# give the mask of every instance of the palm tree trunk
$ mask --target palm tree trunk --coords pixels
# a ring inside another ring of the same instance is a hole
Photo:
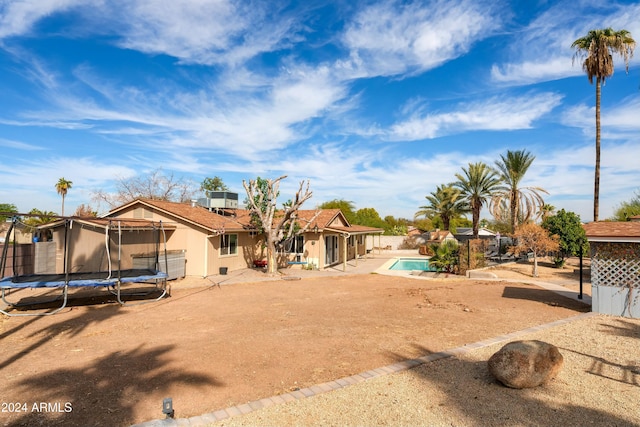
[[[473,237],[474,239],[478,239],[479,220],[480,212],[480,206],[475,204],[472,208],[472,223]]]
[[[517,226],[518,208],[517,199],[517,195],[516,193],[512,188],[511,193],[510,199],[511,221],[511,233],[515,233],[515,230]]]
[[[601,89],[601,80],[599,76],[596,81],[596,107],[595,111],[596,117],[596,134],[595,149],[596,153],[594,187],[594,221],[598,221],[599,213],[599,193],[600,171],[600,144],[601,134],[600,111]]]

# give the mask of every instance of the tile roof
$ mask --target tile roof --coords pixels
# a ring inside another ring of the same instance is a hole
[[[594,239],[603,240],[603,238],[613,238],[617,240],[623,238],[640,239],[640,222],[634,221],[621,222],[607,221],[603,221],[601,222],[594,222],[583,224],[587,238]]]
[[[353,234],[376,233],[380,233],[384,232],[384,229],[365,226],[359,225],[352,225],[347,227],[345,226],[332,226],[327,228],[330,230],[334,230]]]
[[[309,227],[309,230],[313,228],[317,225],[319,230],[320,229],[328,228],[337,216],[342,215],[340,209],[319,209],[320,212],[316,218]],[[307,223],[312,220],[314,216],[319,210],[298,210],[298,218],[301,223]],[[345,218],[345,223],[348,223]]]
[[[140,203],[155,208],[164,213],[172,216],[177,217],[209,230],[217,230],[224,229],[227,231],[240,231],[246,229],[245,225],[237,219],[239,218],[223,216],[199,206],[193,206],[188,203],[179,203],[160,200],[144,199],[136,199],[136,200],[109,213],[110,216],[125,207],[134,205]]]
[[[251,222],[250,211],[245,209],[233,209],[233,216],[220,215],[200,206],[193,206],[188,203],[179,203],[160,200],[146,199],[137,199],[111,211],[108,216],[115,215],[119,211],[127,207],[133,206],[139,203],[157,209],[166,214],[179,218],[208,229],[217,230],[223,228],[227,231],[239,231],[251,229]],[[297,218],[302,228],[312,221],[307,230],[311,230],[317,225],[319,230],[329,229],[357,233],[382,231],[382,229],[367,227],[358,225],[340,226],[331,226],[339,216],[345,224],[349,224],[339,209],[298,210]]]

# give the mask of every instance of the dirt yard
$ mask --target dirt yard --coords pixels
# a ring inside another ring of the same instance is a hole
[[[157,303],[125,308],[113,303],[87,305],[83,299],[57,315],[44,317],[1,318],[0,379],[2,383],[0,425],[62,425],[66,426],[125,425],[162,418],[162,399],[171,396],[177,417],[188,417],[358,373],[398,361],[399,356],[407,358],[424,355],[424,349],[435,352],[589,311],[589,307],[531,285],[503,281],[423,280],[372,274],[288,280],[209,286],[203,280],[188,287],[175,283],[171,297]]]

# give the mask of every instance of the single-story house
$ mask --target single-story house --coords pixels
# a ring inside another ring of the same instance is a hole
[[[249,211],[242,209],[211,209],[194,202],[189,204],[147,199],[137,199],[109,212],[106,216],[113,219],[137,218],[160,222],[168,226],[166,237],[167,251],[183,251],[186,263],[185,272],[186,276],[199,276],[204,277],[222,272],[221,268],[230,271],[254,266],[254,262],[267,258],[262,238],[251,224]],[[350,224],[339,209],[322,210],[316,217],[316,210],[298,210],[297,220],[302,228],[306,227],[306,231],[285,243],[278,258],[281,266],[294,265],[308,265],[320,269],[341,264],[346,268],[347,261],[366,256],[370,249],[366,247],[366,235],[381,235],[384,230]]]
[[[591,267],[592,299],[592,310],[595,312],[636,318],[640,318],[640,221],[629,221],[627,222],[593,222],[582,225],[590,245]]]

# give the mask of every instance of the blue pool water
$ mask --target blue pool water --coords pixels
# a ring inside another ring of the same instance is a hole
[[[408,259],[400,258],[388,269],[393,270],[415,270],[430,271],[428,259],[412,259],[406,258]]]

